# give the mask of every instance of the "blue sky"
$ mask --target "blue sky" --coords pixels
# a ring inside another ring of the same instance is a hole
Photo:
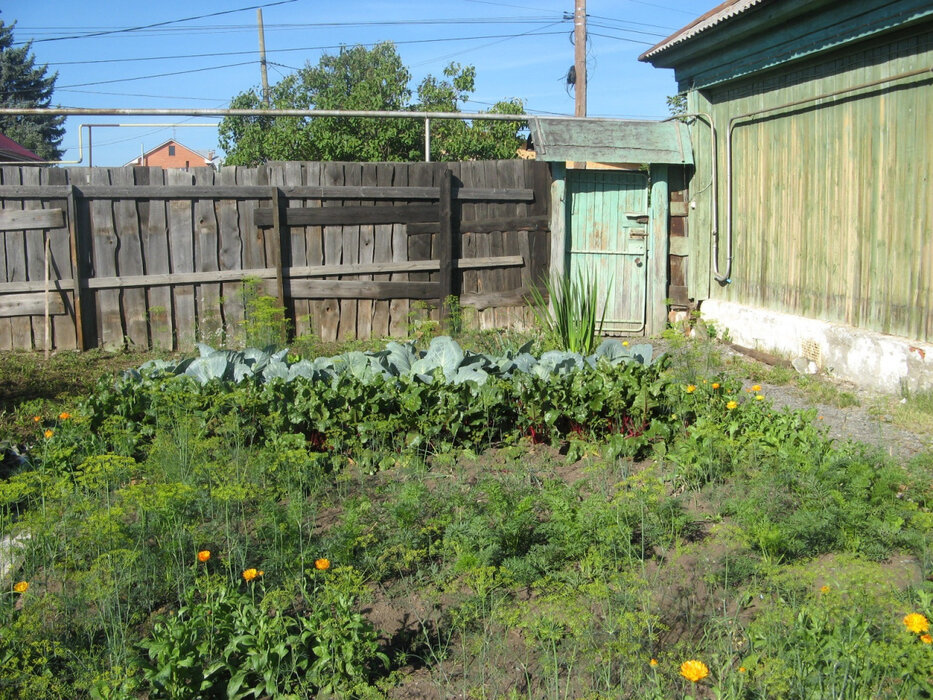
[[[339,46],[394,41],[413,78],[412,89],[428,73],[439,76],[451,60],[477,67],[475,101],[462,105],[463,111],[482,111],[501,98],[522,98],[529,113],[573,115],[574,102],[563,81],[573,61],[572,28],[573,0],[300,0],[265,3],[261,0],[128,2],[37,0],[7,0],[0,14],[5,24],[16,22],[15,41],[35,40],[31,49],[38,62],[59,73],[53,102],[68,107],[125,108],[224,108],[233,96],[260,84],[256,6],[262,6],[269,75],[272,84],[306,63],[317,64],[322,54],[338,52]],[[588,0],[588,116],[652,119],[667,117],[665,98],[676,91],[672,72],[636,61],[640,53],[714,6],[717,0]],[[80,123],[109,124],[137,122],[179,124],[171,127],[93,128],[93,165],[121,165],[172,137],[201,152],[217,148],[216,128],[181,124],[213,124],[218,120],[180,117],[85,117],[68,119],[64,159],[77,160]],[[85,152],[83,164],[88,164],[87,133],[84,129]]]

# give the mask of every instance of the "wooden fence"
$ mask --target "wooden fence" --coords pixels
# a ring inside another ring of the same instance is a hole
[[[528,322],[527,291],[546,274],[549,259],[548,202],[550,178],[546,163],[516,160],[454,163],[278,163],[256,168],[193,169],[0,167],[0,349],[137,348],[188,349],[196,342],[231,346],[243,341],[246,292],[257,285],[284,308],[296,334],[314,333],[326,340],[406,335],[413,316],[437,315],[445,298],[456,297],[467,321],[485,328]]]

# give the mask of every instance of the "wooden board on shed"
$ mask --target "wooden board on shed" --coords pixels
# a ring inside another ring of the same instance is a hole
[[[168,204],[162,200],[149,200],[148,205],[148,215],[144,218],[141,210],[142,246],[147,274],[167,274],[171,272],[169,248],[169,233],[166,208]],[[153,349],[162,350],[173,350],[174,328],[172,290],[170,286],[154,286],[147,289],[149,331]],[[146,173],[150,187],[164,184],[164,172],[161,167],[139,168]]]
[[[170,255],[172,272],[194,272],[194,240],[192,204],[190,200],[171,200],[168,205],[169,215],[168,219],[169,227]],[[176,348],[180,350],[191,350],[196,342],[196,308],[194,288],[191,284],[173,285],[173,292],[175,319]],[[181,169],[170,169],[165,171],[167,185],[192,185],[192,175]]]
[[[92,240],[92,256],[94,276],[101,277],[117,276],[118,272],[117,261],[117,247],[119,242],[117,237],[112,203],[111,199],[92,199],[89,204],[91,220]],[[95,295],[99,334],[99,345],[106,350],[118,350],[124,348],[124,333],[120,303],[120,292],[116,290],[99,290]],[[90,184],[105,186],[110,184],[110,172],[108,168],[95,167],[88,169]]]
[[[114,201],[114,223],[118,241],[117,256],[117,275],[130,276],[145,274],[140,237],[140,223],[135,199],[124,198]],[[121,303],[124,319],[126,342],[131,349],[140,350],[149,349],[149,343],[145,290],[129,288],[121,291]],[[117,186],[131,187],[135,184],[133,168],[124,167],[111,169],[112,183]]]

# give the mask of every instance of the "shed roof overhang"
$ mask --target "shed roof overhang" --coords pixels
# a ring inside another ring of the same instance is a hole
[[[553,162],[576,161],[591,161],[607,163],[617,163],[694,164],[689,135],[685,126],[680,121],[632,121],[578,118],[536,118],[529,123],[537,160]]]
[[[744,0],[727,0],[639,56],[639,60],[663,68],[673,68],[679,89],[704,88],[830,50],[873,36],[933,19],[933,6],[928,0]]]

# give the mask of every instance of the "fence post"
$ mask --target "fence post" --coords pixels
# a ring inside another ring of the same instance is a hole
[[[454,241],[455,230],[454,221],[454,208],[452,178],[452,172],[448,167],[442,174],[439,190],[439,224],[437,244],[439,263],[439,312],[441,323],[445,324],[448,319],[450,310],[447,303],[448,298],[455,295],[454,274],[454,256],[455,252]]]
[[[76,346],[79,351],[86,351],[81,292],[82,283],[81,264],[83,258],[80,248],[80,237],[77,225],[76,187],[70,183],[67,199],[67,210],[73,273],[73,302],[76,339]]]

